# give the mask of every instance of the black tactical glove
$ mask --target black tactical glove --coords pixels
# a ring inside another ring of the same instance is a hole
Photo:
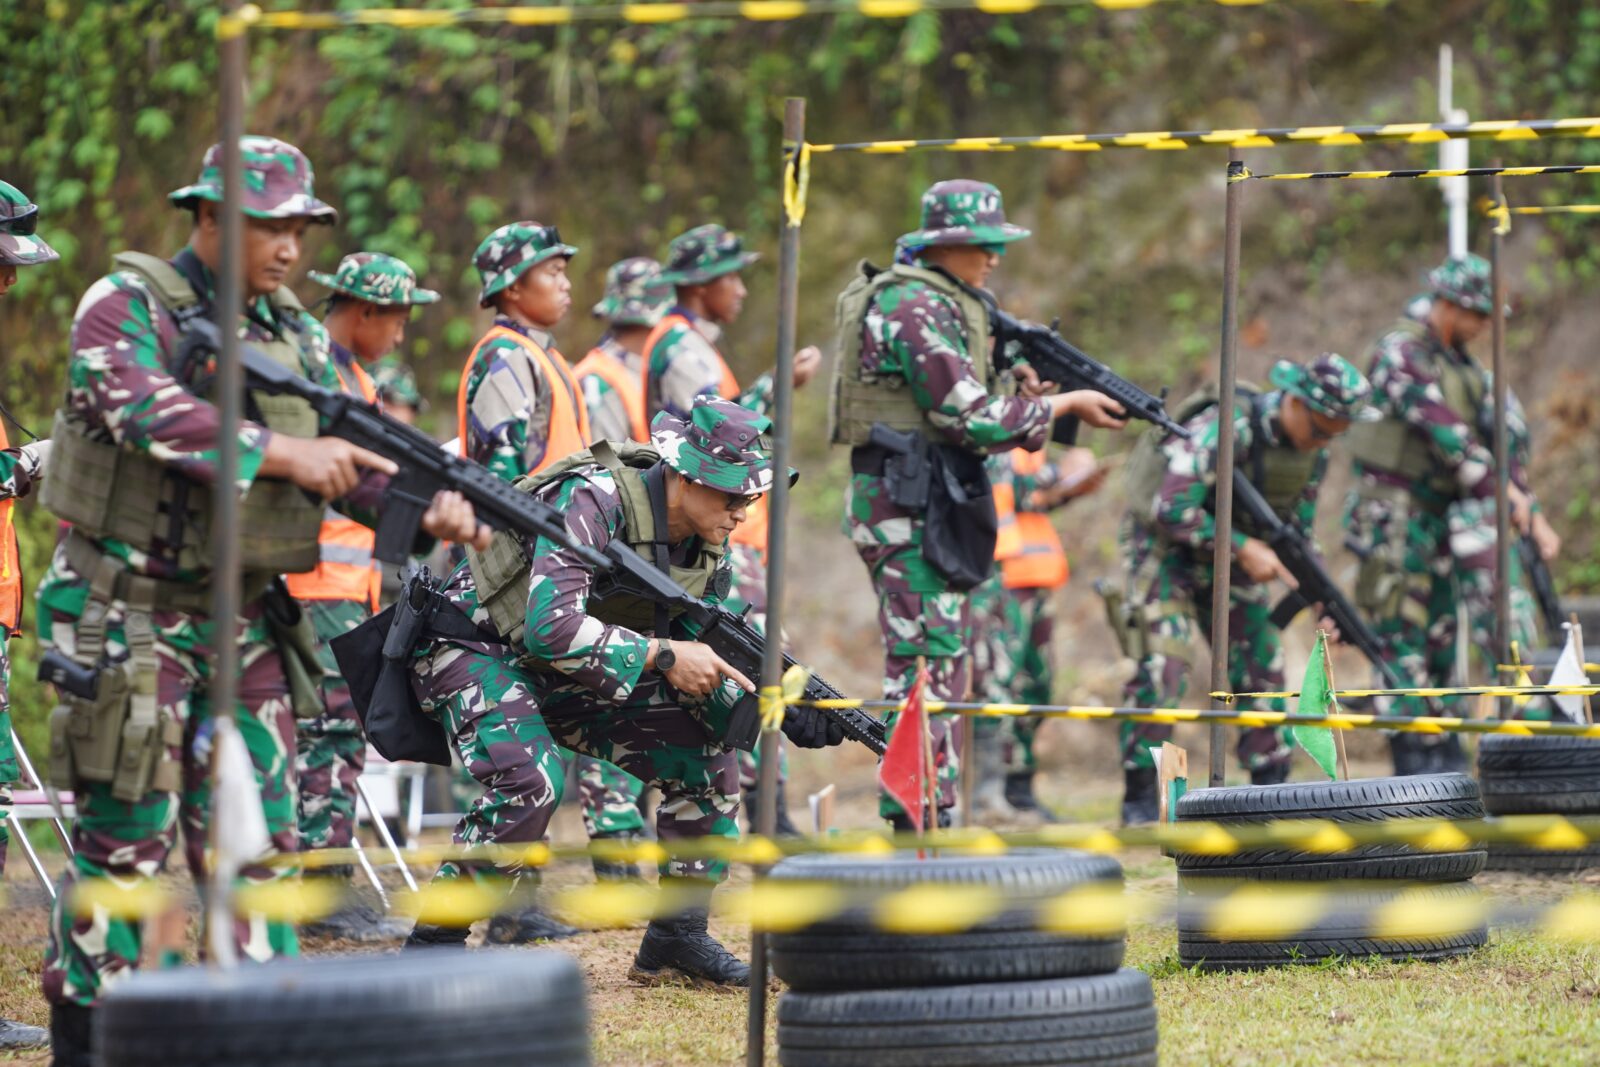
[[[792,743],[801,748],[822,748],[841,744],[845,738],[842,728],[830,719],[820,709],[788,707],[781,729]]]

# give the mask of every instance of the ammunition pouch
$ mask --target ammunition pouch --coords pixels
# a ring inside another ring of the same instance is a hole
[[[1102,598],[1107,622],[1115,636],[1119,650],[1123,656],[1138,662],[1144,660],[1147,650],[1147,631],[1144,625],[1142,606],[1131,603],[1123,592],[1101,578],[1095,581],[1094,588]]]
[[[1371,548],[1348,538],[1344,545],[1360,558],[1352,600],[1356,606],[1372,623],[1398,618],[1405,609],[1409,578],[1403,563],[1407,528],[1416,502],[1414,496],[1403,488],[1374,484],[1368,481],[1358,486],[1356,492],[1362,502],[1377,502],[1380,506],[1369,509],[1381,513],[1368,516],[1368,521],[1376,527],[1372,532]]]
[[[290,596],[282,579],[274,578],[267,587],[262,599],[265,620],[272,642],[278,648],[288,683],[295,719],[306,720],[317,718],[326,711],[321,686],[325,671],[317,657],[317,639],[311,620],[299,603]]]
[[[181,786],[180,762],[172,756],[183,740],[182,723],[157,705],[158,662],[151,614],[156,608],[156,581],[127,574],[120,562],[103,555],[92,573],[90,595],[77,627],[77,651],[70,661],[77,669],[56,675],[70,684],[58,687],[62,702],[51,712],[50,779],[55,788],[74,789],[87,782],[110,783],[114,799],[135,804],[151,792],[177,792]],[[128,604],[122,625],[128,658],[114,662],[104,659],[106,622],[113,599]],[[127,596],[113,595],[121,580],[127,588]]]

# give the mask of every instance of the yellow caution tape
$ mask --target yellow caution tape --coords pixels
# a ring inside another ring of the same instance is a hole
[[[800,227],[805,215],[810,176],[810,162],[812,150],[811,145],[802,143],[797,149],[790,144],[784,170],[783,203],[787,225],[792,228]]]
[[[1525,206],[1513,207],[1509,209],[1511,214],[1532,216],[1539,215],[1570,214],[1600,214],[1600,204],[1572,204],[1570,205],[1540,206]]]
[[[1463,168],[1455,169],[1407,169],[1276,173],[1256,173],[1246,170],[1229,175],[1229,181],[1256,180],[1283,181],[1324,180],[1433,179],[1492,176],[1521,177],[1560,174],[1600,174],[1600,165],[1546,165],[1542,166]]]

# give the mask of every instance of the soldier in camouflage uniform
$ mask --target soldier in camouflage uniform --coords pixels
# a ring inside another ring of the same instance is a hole
[[[1125,688],[1125,704],[1142,707],[1176,706],[1185,695],[1193,631],[1210,634],[1215,526],[1214,512],[1220,409],[1213,396],[1203,395],[1176,410],[1192,434],[1187,440],[1149,430],[1125,468],[1130,510],[1118,534],[1126,569],[1124,651],[1138,661],[1137,672]],[[1269,374],[1276,389],[1262,394],[1243,387],[1233,409],[1237,465],[1283,520],[1311,540],[1318,491],[1327,466],[1327,444],[1356,421],[1373,419],[1371,385],[1346,359],[1325,353],[1304,366],[1280,359]],[[1273,581],[1294,582],[1275,553],[1236,510],[1234,525],[1228,648],[1229,686],[1236,691],[1282,689],[1284,669],[1281,636],[1270,620]],[[1170,725],[1124,723],[1120,732],[1126,782],[1122,821],[1130,825],[1156,820],[1158,799],[1152,750],[1171,737]],[[1255,784],[1279,783],[1287,779],[1291,750],[1285,734],[1273,728],[1242,729],[1237,754]],[[1281,701],[1270,701],[1266,707],[1283,711]]]
[[[426,399],[420,392],[415,374],[412,368],[395,358],[391,357],[380,361],[372,368],[371,374],[379,400],[385,413],[408,425],[415,425],[418,419],[429,408]]]
[[[1002,376],[991,370],[986,313],[978,299],[964,293],[950,277],[981,288],[1009,245],[1030,232],[1006,222],[999,192],[987,183],[958,179],[935,184],[922,198],[922,228],[900,238],[896,266],[858,278],[840,299],[833,441],[852,445],[852,470],[843,525],[869,572],[877,598],[886,656],[883,696],[901,700],[913,684],[917,657],[927,658],[930,699],[961,700],[968,693],[971,622],[969,591],[957,588],[923,556],[924,514],[899,506],[890,498],[884,475],[886,452],[868,441],[874,423],[978,455],[1042,448],[1054,419],[1073,415],[1098,426],[1121,426],[1121,408],[1104,395],[1087,391],[1048,395],[1031,368],[1018,368],[1024,395],[1003,395]],[[943,814],[956,803],[957,732],[948,717],[935,716],[932,730],[940,787],[938,804]],[[879,811],[898,826],[910,825],[892,798],[882,796]]]
[[[1361,561],[1354,601],[1371,619],[1389,661],[1409,686],[1450,686],[1454,675],[1458,574],[1465,589],[1461,608],[1475,613],[1474,634],[1492,626],[1495,472],[1492,450],[1492,376],[1466,349],[1487,327],[1493,308],[1489,264],[1479,256],[1450,257],[1428,276],[1430,301],[1399,320],[1372,348],[1369,371],[1382,419],[1350,437],[1356,484],[1345,506],[1345,544]],[[1554,558],[1560,543],[1529,489],[1525,424],[1518,405],[1509,405],[1512,462],[1509,491],[1515,528],[1533,536],[1545,558]],[[1397,775],[1464,769],[1465,759],[1458,736],[1406,734],[1389,737]],[[1379,698],[1379,707],[1390,713],[1421,716],[1430,710],[1422,697]],[[1513,589],[1517,569],[1513,553]]]
[[[374,533],[361,524],[330,511],[319,534],[320,559],[316,570],[286,577],[288,590],[309,615],[317,642],[322,712],[314,718],[297,720],[296,762],[299,831],[302,849],[350,849],[357,824],[356,783],[366,764],[366,739],[349,690],[328,642],[355,628],[377,610],[381,569],[373,556]],[[437,302],[439,293],[420,287],[410,266],[383,253],[362,252],[344,256],[333,275],[311,270],[310,279],[332,290],[323,324],[328,334],[333,365],[345,392],[372,403],[378,399],[377,387],[364,368],[391,353],[401,342],[413,308]],[[337,911],[302,926],[301,933],[352,940],[375,940],[404,935],[404,929],[385,923],[367,903],[351,895]],[[310,874],[346,889],[353,869],[347,865],[319,869]]]
[[[105,908],[81,915],[71,908],[73,881],[108,876],[127,886],[159,873],[183,825],[186,857],[197,880],[205,875],[213,720],[206,687],[214,663],[209,525],[221,426],[219,409],[192,388],[207,372],[206,360],[180,361],[181,324],[210,311],[221,248],[221,146],[206,154],[199,180],[170,195],[195,221],[189,245],[170,261],[131,253],[118,256],[116,271],[94,283],[79,304],[71,333],[67,395],[57,420],[41,503],[74,526],[58,546],[38,590],[40,642],[94,671],[104,661],[100,700],[69,702],[75,727],[52,737],[52,774],[62,781],[66,769],[53,750],[70,753],[78,816],[71,831],[76,850],[56,905],[43,977],[58,1065],[89,1063],[90,1009],[106,985],[140,960],[141,923]],[[273,575],[315,563],[317,528],[328,500],[353,517],[374,522],[394,463],[340,439],[321,436],[310,408],[258,397],[267,424],[246,420],[238,431],[239,471],[241,556],[246,570],[239,645],[237,728],[255,766],[266,824],[277,852],[298,849],[293,774],[294,727],[284,657],[264,615]],[[244,227],[242,254],[247,314],[225,327],[325,388],[339,389],[326,331],[283,286],[309,224],[334,222],[336,212],[313,195],[311,166],[299,149],[274,138],[242,137]],[[237,918],[234,932],[241,956],[258,961],[298,951],[293,925],[257,915]],[[151,721],[146,771],[136,776],[91,774],[90,755],[104,768],[104,739],[128,747],[122,722]],[[436,536],[488,544],[460,495],[444,494],[427,510],[423,527]],[[243,882],[260,885],[297,877],[293,868],[260,864],[244,868]],[[135,687],[123,701],[104,679],[127,670]]]
[[[27,495],[41,478],[51,443],[40,439],[19,447],[9,447],[4,417],[0,415],[0,875],[3,875],[9,832],[7,817],[11,804],[10,785],[21,778],[14,746],[8,694],[10,667],[6,644],[20,625],[23,593],[22,576],[14,526],[14,499]],[[17,281],[17,268],[56,261],[59,255],[36,233],[38,209],[18,188],[0,180],[0,297],[4,296]],[[0,1052],[37,1048],[48,1044],[49,1036],[46,1030],[0,1018]]]
[[[744,251],[741,237],[718,224],[702,224],[672,239],[663,281],[675,287],[675,302],[645,341],[645,407],[648,418],[663,410],[682,416],[701,395],[716,395],[763,415],[770,415],[774,387],[772,373],[763,374],[742,390],[719,346],[723,329],[739,317],[747,293],[741,275],[760,255]],[[734,598],[758,620],[765,619],[767,523],[765,505],[760,503],[736,534],[729,550],[734,570]],[[759,752],[737,752],[747,818],[753,822],[760,803],[756,793],[760,781]],[[813,378],[821,360],[820,349],[809,345],[794,353],[793,386],[801,389]],[[795,832],[786,805],[786,749],[781,744],[777,802],[779,832]]]
[[[413,683],[424,712],[438,718],[485,793],[457,828],[457,841],[508,845],[540,840],[561,794],[561,746],[609,761],[662,790],[656,829],[663,844],[709,836],[737,839],[737,773],[731,753],[711,737],[750,681],[701,643],[682,621],[657,634],[655,605],[597,589],[593,570],[569,549],[542,538],[520,539],[505,534],[452,575],[443,592],[487,637],[504,634],[504,641],[433,638],[419,651]],[[688,420],[663,412],[653,423],[653,448],[575,457],[570,464],[518,484],[560,511],[573,538],[599,551],[618,537],[639,545],[664,518],[673,572],[692,590],[718,603],[727,589],[726,539],[773,482],[767,419],[719,399],[697,401]],[[750,971],[706,933],[706,910],[712,888],[727,873],[724,861],[673,857],[661,869],[670,888],[692,904],[679,915],[650,923],[631,976],[652,983],[675,975],[701,984],[746,985]],[[519,864],[447,863],[436,877],[525,878]],[[810,743],[839,743],[843,735],[819,727],[826,719],[794,709],[784,729]],[[466,930],[420,924],[408,944],[462,944]],[[636,511],[645,492],[665,502]]]

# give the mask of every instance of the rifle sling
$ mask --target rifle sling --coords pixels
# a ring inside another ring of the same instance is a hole
[[[651,544],[654,564],[663,574],[671,575],[670,547],[667,540],[668,530],[665,478],[665,462],[659,461],[646,471],[643,477],[650,503],[653,527]],[[666,639],[670,628],[670,609],[665,603],[658,601],[655,606],[655,628],[657,638]]]

